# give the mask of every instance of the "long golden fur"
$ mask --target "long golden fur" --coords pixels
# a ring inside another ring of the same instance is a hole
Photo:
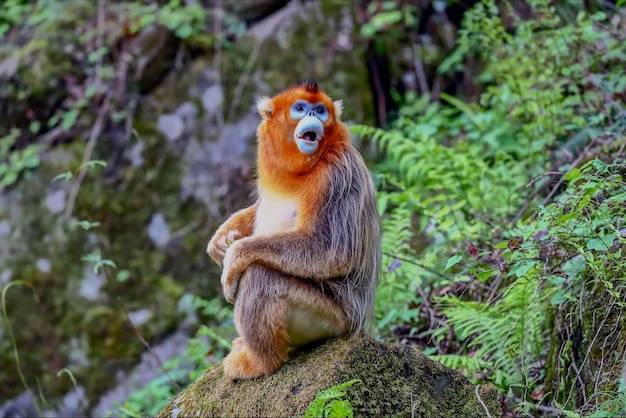
[[[350,142],[348,129],[339,119],[342,108],[341,102],[334,102],[311,81],[294,86],[272,98],[263,98],[257,105],[263,120],[258,129],[257,184],[258,199],[253,205],[234,214],[219,228],[209,243],[207,252],[223,269],[221,280],[226,300],[235,304],[235,324],[240,337],[233,342],[233,349],[224,361],[224,374],[231,379],[249,378],[270,373],[287,361],[291,348],[336,335],[363,330],[372,315],[376,288],[381,264],[381,232],[373,182],[361,156]],[[303,154],[293,139],[298,121],[289,114],[297,100],[326,107],[328,115],[323,124],[323,135],[315,144],[315,152]]]

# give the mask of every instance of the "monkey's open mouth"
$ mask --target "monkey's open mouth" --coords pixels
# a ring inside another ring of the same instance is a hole
[[[302,134],[303,135],[298,135],[298,138],[304,140],[313,142],[318,140],[318,134],[315,132],[311,131],[307,131]]]
[[[322,123],[318,118],[311,116],[306,116],[297,125],[294,132],[294,138],[297,146],[300,151],[305,154],[312,154],[317,150],[321,140],[324,135],[324,127]]]

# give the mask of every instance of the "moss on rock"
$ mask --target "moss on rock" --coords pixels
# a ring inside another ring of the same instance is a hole
[[[418,350],[406,345],[382,343],[365,336],[355,338],[341,337],[327,341],[316,347],[308,347],[298,351],[288,363],[276,372],[268,376],[234,383],[225,380],[221,364],[207,371],[187,389],[173,399],[159,414],[160,418],[187,416],[293,416],[302,416],[319,391],[353,379],[360,379],[362,383],[348,387],[346,398],[351,404],[356,416],[472,417],[487,417],[486,407],[492,417],[501,416],[502,412],[495,388],[491,386],[475,387],[462,374],[430,359]]]

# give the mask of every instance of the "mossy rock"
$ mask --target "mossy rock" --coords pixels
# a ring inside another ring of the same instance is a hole
[[[159,418],[190,416],[247,416],[254,417],[287,416],[294,417],[303,416],[318,392],[353,379],[360,379],[362,383],[353,385],[346,390],[346,398],[352,406],[355,416],[471,417],[484,417],[488,415],[485,407],[493,418],[503,415],[495,388],[491,386],[475,387],[460,373],[430,359],[421,352],[407,345],[382,343],[366,336],[359,336],[354,338],[340,337],[327,341],[316,347],[308,347],[297,352],[287,364],[269,376],[233,383],[225,379],[221,363],[207,371],[187,389],[171,400],[167,406],[159,412]]]

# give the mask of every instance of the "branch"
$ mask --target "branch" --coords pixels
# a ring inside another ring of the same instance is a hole
[[[445,279],[450,280],[450,277],[447,276],[421,264],[415,261],[405,258],[396,255],[391,253],[385,252],[383,252],[383,254],[394,258],[399,260],[416,266],[422,268],[422,269]]]
[[[82,160],[80,172],[72,185],[72,187],[64,215],[64,219],[69,219],[72,214],[73,209],[80,186],[86,175],[88,168],[86,164],[91,158],[96,141],[101,132],[104,121],[108,111],[111,99],[110,95],[107,93],[103,104],[98,113],[98,115],[90,134],[89,140],[85,149]]]

